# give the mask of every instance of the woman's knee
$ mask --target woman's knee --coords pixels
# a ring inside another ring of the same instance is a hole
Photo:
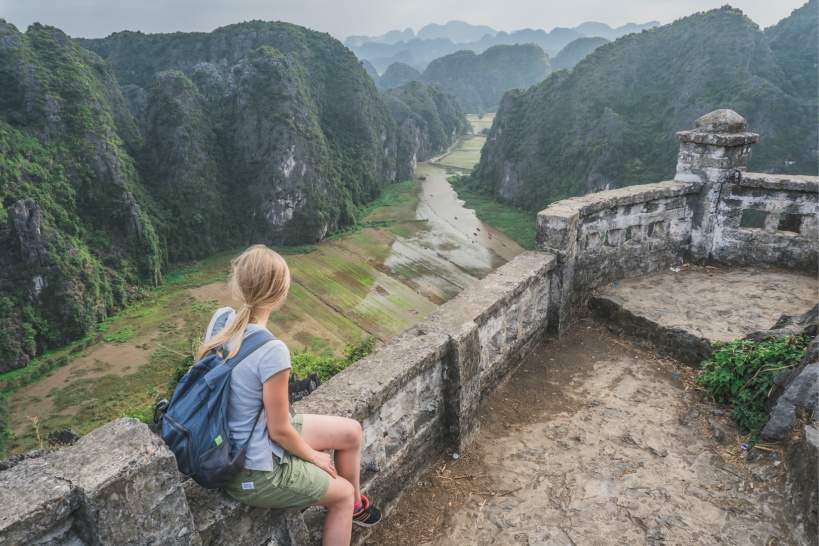
[[[330,480],[330,484],[324,497],[317,503],[328,508],[338,507],[345,508],[349,506],[350,510],[355,503],[354,495],[355,491],[353,485],[348,481],[339,475],[337,478]]]
[[[350,419],[346,419],[347,423],[347,430],[348,440],[353,447],[360,447],[362,440],[362,427],[358,420]]]

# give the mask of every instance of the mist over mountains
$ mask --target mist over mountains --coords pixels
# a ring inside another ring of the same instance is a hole
[[[627,34],[658,26],[660,22],[654,21],[642,24],[630,23],[614,29],[605,23],[587,22],[572,29],[556,28],[549,32],[537,29],[522,29],[509,33],[495,30],[485,26],[476,26],[460,21],[451,21],[445,25],[431,24],[424,27],[416,34],[409,28],[402,31],[392,31],[380,36],[350,36],[343,42],[361,59],[366,59],[382,74],[392,62],[402,62],[422,72],[431,61],[458,51],[469,50],[478,54],[495,45],[536,44],[551,58],[571,42],[579,38],[601,37],[611,41]]]

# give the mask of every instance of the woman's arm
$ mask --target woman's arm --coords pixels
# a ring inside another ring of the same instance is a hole
[[[302,438],[290,422],[288,390],[289,368],[273,375],[263,383],[263,400],[267,421],[268,432],[271,439],[280,445],[291,454],[324,469],[332,478],[336,478],[336,472],[329,454],[312,449]]]

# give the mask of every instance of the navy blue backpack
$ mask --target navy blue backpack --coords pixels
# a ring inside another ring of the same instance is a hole
[[[241,447],[231,444],[229,433],[227,412],[231,372],[233,368],[254,351],[266,343],[277,338],[266,330],[257,330],[244,339],[239,351],[233,358],[226,360],[219,351],[214,351],[195,363],[179,382],[169,404],[160,402],[157,407],[163,440],[175,454],[180,472],[192,478],[202,487],[213,489],[225,486],[244,466],[248,442],[263,411],[262,407],[245,444]],[[213,330],[218,331],[225,323],[227,316],[221,316]]]

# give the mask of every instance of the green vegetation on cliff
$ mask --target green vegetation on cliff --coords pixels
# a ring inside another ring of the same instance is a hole
[[[35,24],[24,34],[0,19],[0,184],[3,200],[0,229],[0,372],[25,366],[31,357],[86,335],[90,328],[139,296],[141,286],[161,283],[161,269],[170,263],[206,257],[219,250],[255,242],[283,244],[311,243],[355,224],[358,211],[408,168],[398,163],[398,131],[371,78],[351,52],[329,36],[284,23],[251,22],[222,28],[210,33],[178,33],[158,36],[124,31],[102,40],[73,40],[57,29]]]
[[[393,118],[399,126],[400,149],[409,152],[415,151],[415,161],[425,161],[450,147],[458,137],[466,133],[469,126],[464,110],[457,98],[443,90],[440,85],[428,85],[415,80],[384,92],[384,97]]]
[[[761,134],[760,142],[753,149],[749,170],[816,175],[817,105],[815,86],[812,98],[787,93],[795,78],[787,79],[763,32],[738,10],[722,8],[684,18],[669,25],[629,35],[598,48],[571,71],[559,71],[526,91],[509,91],[501,102],[479,164],[472,176],[471,186],[529,210],[538,210],[556,200],[607,188],[665,180],[673,177],[678,147],[675,132],[691,128],[694,119],[717,108],[732,108],[748,120],[750,130]],[[794,52],[794,59],[816,56],[817,43],[808,36],[788,36],[792,44],[799,43],[811,53]],[[794,12],[793,19],[807,18],[814,28],[816,17],[805,9]],[[803,26],[786,20],[778,26],[796,30]],[[815,11],[816,0],[807,7]]]
[[[25,365],[30,356],[52,346],[82,337],[92,325],[129,301],[129,287],[141,282],[154,283],[159,279],[161,253],[150,217],[137,203],[145,193],[130,153],[138,144],[138,133],[111,72],[99,58],[77,46],[61,31],[35,23],[25,35],[0,19],[0,76],[3,82],[0,98],[0,189],[3,199],[0,233],[0,333],[0,371]]]

